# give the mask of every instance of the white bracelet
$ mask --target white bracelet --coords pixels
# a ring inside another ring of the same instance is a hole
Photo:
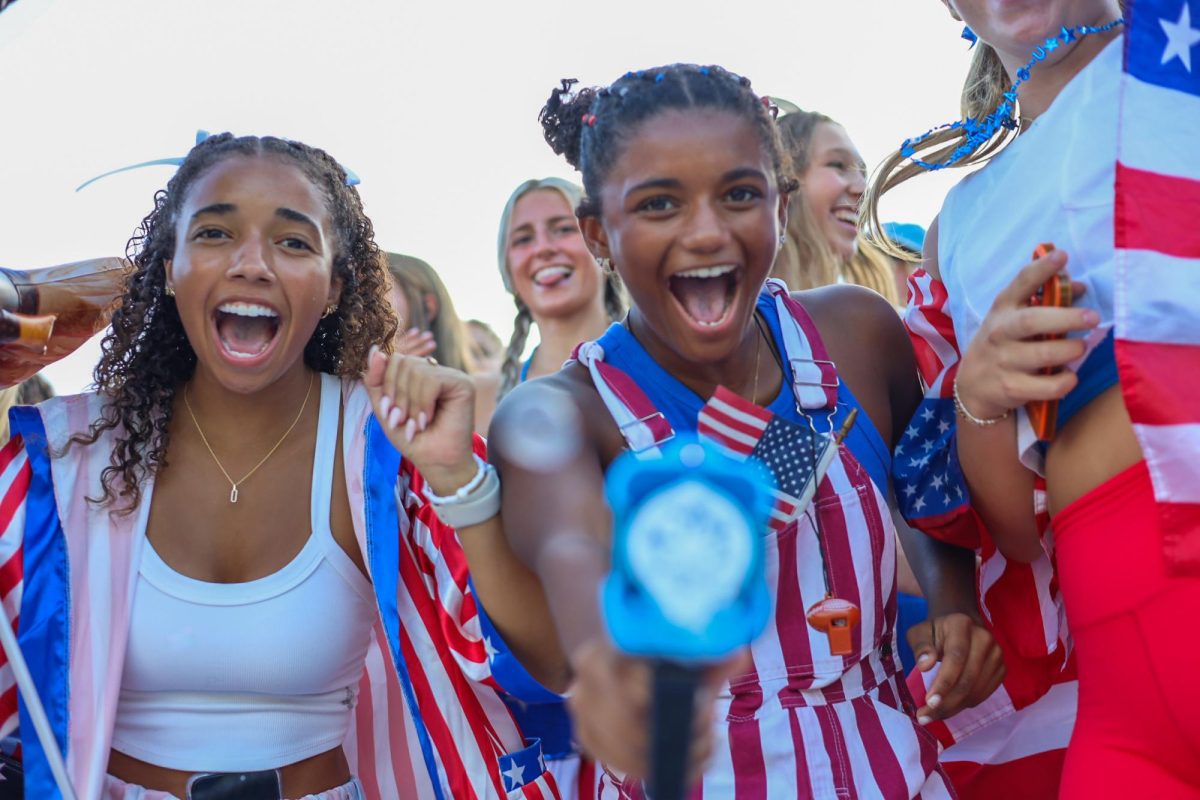
[[[986,427],[991,426],[1009,417],[1011,413],[1011,409],[1005,411],[1000,416],[984,419],[974,416],[966,407],[960,398],[958,386],[958,380],[956,375],[953,385],[953,398],[955,407],[958,414],[974,425],[981,427]]]
[[[450,495],[442,496],[433,493],[427,481],[424,488],[424,494],[429,501],[436,505],[452,504],[462,502],[469,495],[476,490],[485,479],[485,471],[491,466],[478,455],[472,454],[476,465],[476,472],[470,480]]]
[[[478,469],[475,476],[453,494],[445,497],[434,494],[426,483],[423,493],[442,522],[456,529],[466,528],[487,521],[500,512],[500,484],[497,473],[494,467],[479,457],[475,456]]]

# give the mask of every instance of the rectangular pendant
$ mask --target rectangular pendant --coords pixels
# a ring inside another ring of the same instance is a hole
[[[231,503],[236,503],[238,500],[238,489],[236,485],[233,485],[231,491],[229,499]]]

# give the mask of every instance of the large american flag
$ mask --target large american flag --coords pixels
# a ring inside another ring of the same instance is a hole
[[[769,522],[771,530],[781,531],[802,513],[814,496],[816,487],[836,450],[831,444],[831,437],[782,418],[720,386],[699,413],[697,431],[699,435],[715,442],[739,459],[755,458],[768,468],[775,480],[774,496],[775,502]]]
[[[1160,529],[1170,570],[1183,573],[1200,574],[1200,395],[1200,149],[1196,135],[1200,128],[1200,0],[1137,0],[1127,5],[1127,31],[1115,187],[1116,305],[1116,356],[1125,402],[1148,465],[1158,505]]]

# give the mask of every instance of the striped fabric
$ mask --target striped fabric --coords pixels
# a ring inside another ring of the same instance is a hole
[[[955,434],[957,422],[953,402],[953,384],[960,358],[953,322],[946,308],[948,296],[943,284],[920,268],[909,278],[909,302],[905,318],[926,393],[916,416],[909,424],[895,453],[896,494],[901,513],[910,524],[926,533],[951,544],[975,549],[980,557],[978,578],[979,606],[994,635],[1009,656],[1006,686],[1015,709],[1036,701],[1059,680],[1068,658],[1068,630],[1053,564],[1053,541],[1049,533],[1043,491],[1030,499],[1037,513],[1046,554],[1030,565],[1007,561],[970,507],[966,484],[958,460]]]
[[[767,576],[777,606],[765,632],[752,644],[753,669],[729,682],[717,703],[716,754],[694,796],[743,800],[775,798],[870,798],[953,797],[937,767],[937,743],[913,720],[914,706],[901,677],[894,645],[896,536],[884,497],[851,453],[842,446],[819,485],[813,503],[780,533],[769,531],[765,540]],[[804,611],[827,595],[817,534],[821,534],[829,551],[831,592],[860,606],[862,621],[853,631],[853,652],[845,656],[831,655],[828,637],[807,624]],[[779,306],[786,335],[782,348],[789,358],[795,355],[788,340],[801,337],[805,342],[804,359],[827,363],[820,341],[809,336],[795,314],[807,315],[797,303]],[[624,396],[634,407],[612,405],[613,392],[600,392],[615,420],[646,417],[650,400],[641,392]],[[597,798],[641,797],[639,786],[608,772],[600,782]],[[828,372],[812,373],[820,384],[830,383]]]
[[[557,788],[541,762],[540,747],[527,745],[497,693],[500,684],[515,694],[541,690],[515,663],[499,638],[484,636],[490,625],[471,592],[462,551],[454,531],[441,524],[422,497],[420,477],[401,459],[374,420],[364,388],[355,382],[342,386],[344,406],[343,453],[354,528],[370,572],[381,614],[366,660],[356,717],[343,747],[370,800],[488,798],[557,798]],[[0,579],[15,574],[20,603],[18,636],[80,798],[98,798],[104,782],[127,634],[135,564],[139,563],[144,532],[135,530],[130,516],[112,516],[83,499],[98,492],[100,470],[108,463],[109,436],[93,447],[73,447],[63,458],[48,459],[46,442],[56,449],[100,412],[100,397],[82,394],[12,411],[13,429],[20,435],[2,453],[5,506],[9,521],[0,540],[0,552],[17,555],[15,571],[0,572]],[[22,703],[20,709],[28,797],[52,799],[59,797]],[[10,670],[3,668],[0,680],[12,685]]]
[[[963,796],[981,800],[1004,795],[1018,779],[1033,798],[1052,797],[1056,794],[1064,754],[1075,713],[1077,689],[1064,608],[1059,594],[1043,482],[1038,479],[1033,503],[1046,554],[1031,564],[1013,563],[1005,559],[971,507],[957,455],[953,383],[961,359],[953,322],[948,313],[946,287],[920,268],[909,278],[909,303],[904,317],[927,393],[895,452],[896,493],[901,512],[912,525],[937,539],[976,550],[979,556],[977,588],[980,611],[1005,655],[1007,672],[1004,683],[988,701],[929,728],[944,749],[940,759]],[[1028,737],[1025,731],[1046,714],[1071,720],[1065,735]],[[922,697],[933,672],[909,676],[914,696]],[[1014,737],[1021,737],[1030,746],[1020,751],[1010,747]],[[988,794],[995,785],[1000,795]]]
[[[0,596],[6,621],[15,631],[18,627],[23,591],[23,557],[24,498],[28,490],[31,471],[21,438],[17,436],[0,450],[0,486],[6,487],[0,503]],[[17,689],[12,669],[3,653],[0,653],[0,738],[7,736],[18,726],[18,710]]]
[[[774,502],[768,524],[773,532],[782,532],[811,503],[818,481],[812,480],[824,473],[835,454],[829,435],[816,433],[810,426],[781,419],[768,410],[740,397],[720,385],[700,412],[697,422],[697,435],[717,443],[737,459],[753,457],[768,468],[776,481],[772,491]]]
[[[1200,574],[1200,419],[1200,205],[1200,156],[1195,137],[1200,127],[1200,0],[1138,0],[1129,4],[1122,87],[1115,194],[1116,308],[1115,348],[1124,399],[1148,465],[1159,510],[1159,525],[1170,570],[1177,573]]]
[[[1020,787],[1021,800],[1057,800],[1065,751],[1074,727],[1078,702],[1078,682],[1071,677],[1053,686],[1038,700],[1015,713],[1006,690],[1002,687],[983,703],[945,720],[932,723],[927,727],[946,747],[941,756],[941,763],[955,788],[964,800],[1007,800],[1014,796],[1014,787]],[[913,672],[907,681],[916,703],[924,704],[927,689],[935,679],[938,670],[936,666],[927,673]]]

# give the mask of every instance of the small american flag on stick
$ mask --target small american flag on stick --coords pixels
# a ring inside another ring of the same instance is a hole
[[[697,434],[718,444],[737,459],[756,458],[771,472],[776,484],[774,491],[775,501],[769,524],[772,530],[779,532],[800,515],[812,500],[818,485],[837,451],[831,436],[818,433],[810,428],[779,417],[720,385],[699,413]]]

